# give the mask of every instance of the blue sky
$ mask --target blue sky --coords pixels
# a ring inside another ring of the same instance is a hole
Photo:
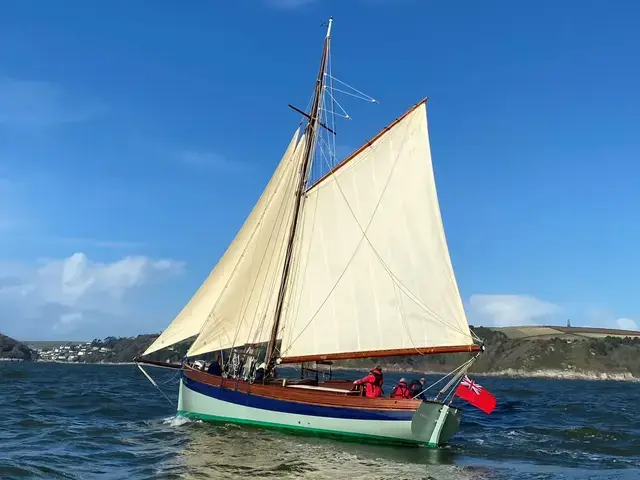
[[[269,177],[299,120],[286,104],[304,107],[312,90],[324,32],[320,24],[333,14],[333,66],[335,75],[380,100],[380,105],[344,100],[352,120],[338,124],[341,150],[353,149],[424,96],[429,96],[430,137],[442,212],[454,266],[471,324],[564,323],[569,316],[574,324],[631,327],[640,320],[639,281],[640,137],[638,3],[566,0],[561,2],[378,0],[249,0],[233,2],[66,2],[63,9],[57,2],[6,1],[0,19],[0,331],[23,339],[88,338],[159,331],[167,325],[206,276],[237,231]]]

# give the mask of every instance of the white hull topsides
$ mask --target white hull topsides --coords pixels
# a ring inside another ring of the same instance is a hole
[[[230,391],[225,388],[206,386],[206,392],[202,393],[189,387],[183,377],[179,387],[178,414],[207,421],[235,423],[270,428],[301,431],[305,433],[356,438],[360,440],[380,442],[424,445],[436,447],[445,443],[457,432],[460,421],[459,410],[437,402],[422,402],[417,411],[406,419],[389,420],[346,418],[302,414],[248,406],[249,398],[256,395]],[[232,393],[235,397],[231,402],[227,393]],[[300,409],[304,409],[306,405],[300,403]],[[283,410],[285,405],[292,403],[283,401]],[[227,398],[216,398],[224,395]],[[358,415],[354,408],[354,416]]]

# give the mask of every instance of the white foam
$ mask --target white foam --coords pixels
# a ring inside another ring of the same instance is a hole
[[[169,425],[173,427],[179,427],[186,424],[194,422],[199,423],[202,421],[198,420],[193,420],[184,416],[178,415],[173,415],[175,416],[165,418],[163,421],[164,424]]]

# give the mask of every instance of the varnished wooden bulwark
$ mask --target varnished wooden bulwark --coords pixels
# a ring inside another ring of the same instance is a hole
[[[265,385],[257,384],[250,384],[246,382],[215,376],[186,366],[184,372],[189,379],[208,385],[227,389],[258,396],[286,401],[297,402],[311,405],[332,407],[399,411],[415,411],[420,404],[421,400],[383,398],[369,398],[333,392],[314,390],[299,389],[283,387],[281,383]],[[334,381],[321,384],[334,388],[345,388],[345,384],[350,386],[350,382]]]

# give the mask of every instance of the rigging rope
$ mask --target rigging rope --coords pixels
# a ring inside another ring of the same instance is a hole
[[[466,366],[466,365],[474,359],[469,359],[469,360],[465,362],[444,376],[439,379],[435,382],[424,389],[415,396],[414,395],[413,400],[423,393],[429,390],[446,379],[447,378],[455,374]]]
[[[453,400],[452,396],[463,379],[463,374],[466,374],[466,372],[476,360],[479,354],[478,354],[467,362],[466,367],[458,372],[452,379],[438,394],[437,399],[442,393],[448,389],[449,392],[445,398],[444,397],[443,404],[448,400],[450,405]],[[449,399],[451,396],[451,401]]]
[[[378,103],[377,100],[370,96],[353,87],[345,82],[342,81],[337,78],[332,76],[330,72],[326,75],[333,81],[335,81],[349,88],[362,96],[362,99],[367,100],[373,103]],[[339,92],[350,94],[347,92],[342,92],[344,91],[337,89],[333,89],[336,91],[341,91]]]
[[[165,393],[160,387],[152,378],[142,367],[139,363],[135,362],[138,367],[149,381],[156,387],[169,402],[174,408],[175,406],[173,402]]]

